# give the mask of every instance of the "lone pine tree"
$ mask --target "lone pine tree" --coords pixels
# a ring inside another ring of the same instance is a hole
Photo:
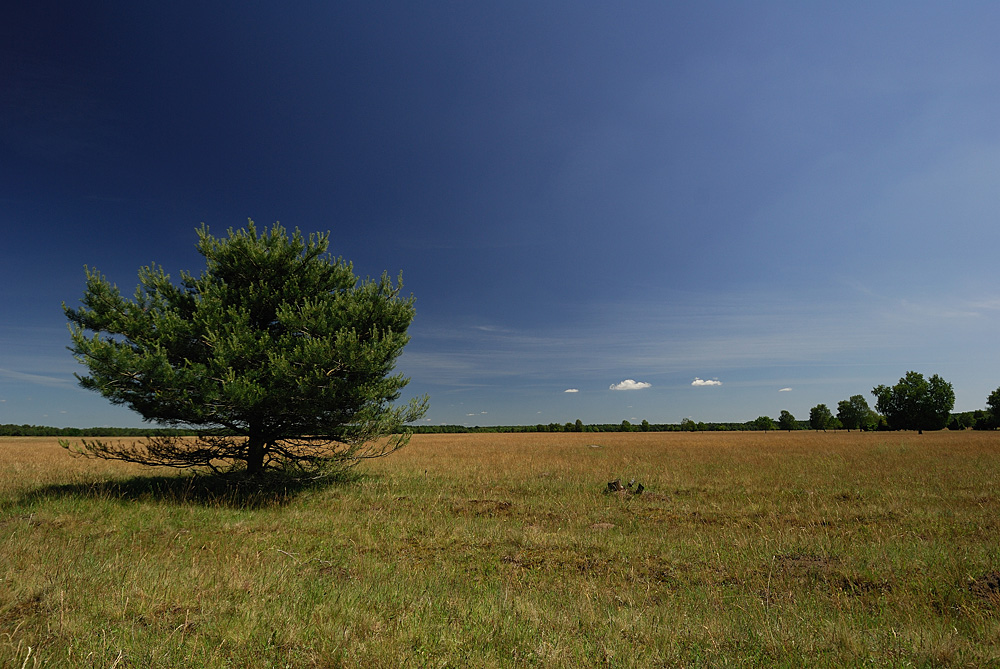
[[[79,309],[62,306],[69,320],[74,356],[90,370],[87,376],[76,375],[81,385],[139,413],[145,420],[167,426],[196,428],[198,439],[159,437],[130,445],[87,440],[75,451],[84,455],[161,466],[242,469],[251,474],[290,465],[311,471],[329,465],[347,468],[362,459],[389,454],[410,439],[406,426],[426,412],[426,397],[395,405],[409,379],[391,372],[408,339],[407,330],[414,316],[413,297],[400,298],[401,282],[387,276],[359,281],[349,263],[328,256],[329,233],[303,236],[297,229],[290,237],[280,223],[259,232],[251,220],[246,228],[215,239],[204,225],[198,230],[197,249],[206,259],[206,268],[198,278],[183,271],[177,284],[159,266],[142,267],[134,297],[128,300],[98,271],[86,268],[86,290]]]

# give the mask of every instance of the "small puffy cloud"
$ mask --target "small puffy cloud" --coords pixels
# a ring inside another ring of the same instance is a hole
[[[579,391],[578,389],[574,388],[569,388],[564,391],[564,393],[578,393]]]
[[[691,385],[694,386],[718,386],[722,385],[722,382],[717,380],[704,380],[696,377]]]
[[[779,392],[788,392],[792,391],[792,388],[790,387],[786,387],[779,389],[778,393]]]
[[[612,390],[637,390],[650,388],[652,384],[645,382],[639,382],[631,379],[627,379],[617,384],[612,384],[609,388]]]

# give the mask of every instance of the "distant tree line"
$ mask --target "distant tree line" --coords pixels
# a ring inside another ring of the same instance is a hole
[[[714,423],[696,422],[685,418],[680,424],[649,423],[646,419],[637,425],[625,420],[620,423],[598,424],[584,424],[580,419],[573,423],[556,423],[529,425],[499,426],[430,425],[414,426],[410,429],[417,434],[476,433],[546,433],[579,432],[607,433],[614,432],[666,432],[689,431],[728,431],[752,429],[748,423]]]
[[[102,427],[79,428],[71,427],[62,428],[24,424],[20,425],[10,424],[0,424],[0,436],[43,436],[66,437],[134,437],[157,436],[193,436],[197,434],[194,430],[171,428],[152,428],[146,427],[138,428]]]

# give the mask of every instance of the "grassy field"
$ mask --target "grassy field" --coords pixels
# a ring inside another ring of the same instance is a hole
[[[233,494],[167,473],[71,458],[50,438],[0,438],[0,667],[253,667],[908,666],[1000,666],[1000,433],[798,433],[722,433],[421,435],[391,457],[367,464],[357,479],[321,489]],[[603,495],[607,482],[618,477],[646,485],[640,496]]]

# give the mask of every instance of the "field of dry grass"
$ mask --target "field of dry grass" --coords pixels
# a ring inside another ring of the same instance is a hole
[[[359,478],[323,488],[266,492],[240,499],[192,480],[111,463],[72,459],[50,438],[4,438],[0,447],[0,666],[546,666],[987,666],[1000,664],[1000,433],[796,433],[636,433],[421,435],[391,457],[365,464]],[[603,494],[608,481],[637,479],[646,489],[638,496]]]

